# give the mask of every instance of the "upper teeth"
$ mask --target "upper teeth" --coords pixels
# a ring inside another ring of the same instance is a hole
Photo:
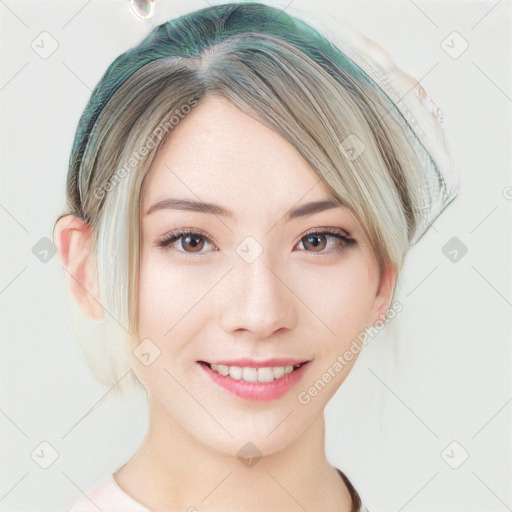
[[[278,379],[293,371],[293,366],[275,367],[263,367],[259,368],[249,367],[228,366],[220,364],[219,365],[211,363],[210,368],[224,376],[229,376],[236,380],[242,380],[248,382],[270,382],[276,379]]]

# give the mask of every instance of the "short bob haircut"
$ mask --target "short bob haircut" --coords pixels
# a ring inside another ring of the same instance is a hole
[[[79,122],[69,162],[66,213],[80,217],[92,227],[99,298],[105,313],[101,326],[102,335],[84,336],[84,329],[76,333],[86,360],[96,378],[109,387],[118,385],[118,391],[142,386],[130,369],[128,356],[138,343],[137,310],[140,230],[139,207],[145,179],[155,156],[175,127],[193,108],[210,95],[220,95],[246,113],[284,137],[297,149],[340,204],[348,207],[360,221],[371,242],[381,270],[389,264],[400,270],[409,249],[454,197],[454,190],[447,186],[435,161],[422,144],[410,124],[382,89],[350,58],[309,24],[276,8],[255,2],[217,5],[196,11],[155,27],[138,45],[118,57],[109,67],[95,88]],[[352,138],[365,150],[355,158],[351,158],[343,143]]]

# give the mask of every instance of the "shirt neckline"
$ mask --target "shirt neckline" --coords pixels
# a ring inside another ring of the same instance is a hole
[[[111,486],[115,491],[119,495],[127,502],[136,507],[139,512],[151,512],[150,510],[138,502],[124,491],[119,485],[115,479],[113,474],[111,474],[105,479],[105,483]],[[366,508],[362,502],[360,497],[350,481],[342,471],[338,468],[336,468],[338,472],[347,485],[353,501],[353,512],[367,512]]]
[[[106,479],[106,483],[108,484],[115,490],[116,494],[120,495],[124,500],[132,505],[137,508],[140,512],[150,512],[150,510],[138,502],[124,491],[119,485],[115,479],[113,474],[110,474]]]

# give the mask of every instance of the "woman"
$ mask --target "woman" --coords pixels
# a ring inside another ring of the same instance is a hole
[[[158,26],[136,47],[115,59],[97,86],[80,120],[71,156],[67,187],[67,212],[56,222],[55,239],[74,299],[86,317],[104,323],[104,339],[84,342],[84,352],[100,381],[124,390],[141,385],[147,392],[150,426],[136,455],[74,505],[72,512],[91,510],[288,510],[365,511],[360,497],[344,473],[330,465],[325,456],[323,409],[354,366],[357,356],[341,358],[370,327],[383,325],[392,309],[396,282],[407,252],[457,194],[439,124],[439,113],[415,81],[397,70],[384,77],[393,62],[372,43],[343,26],[334,45],[311,26],[285,12],[256,2],[209,7]],[[416,85],[412,101],[402,103],[400,94]]]

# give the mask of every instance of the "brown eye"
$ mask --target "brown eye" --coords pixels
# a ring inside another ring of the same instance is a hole
[[[325,239],[327,235],[321,234],[311,234],[306,236],[303,240],[305,240],[304,245],[307,249],[308,247],[312,248],[313,252],[322,251],[325,247],[326,243]]]
[[[357,241],[349,237],[344,231],[335,229],[336,232],[327,231],[311,232],[302,238],[299,245],[302,244],[306,252],[324,254],[331,252],[339,252],[349,247],[357,245]],[[331,250],[325,250],[330,241],[332,246],[333,246]]]
[[[179,230],[170,233],[161,240],[155,244],[159,247],[173,249],[179,252],[193,256],[202,256],[209,251],[203,249],[209,245],[215,248],[214,244],[206,234],[194,231]]]
[[[184,235],[180,236],[181,242],[181,247],[186,250],[188,245],[192,250],[191,252],[201,252],[201,250],[204,245],[204,241],[203,237],[194,235],[195,234]]]

